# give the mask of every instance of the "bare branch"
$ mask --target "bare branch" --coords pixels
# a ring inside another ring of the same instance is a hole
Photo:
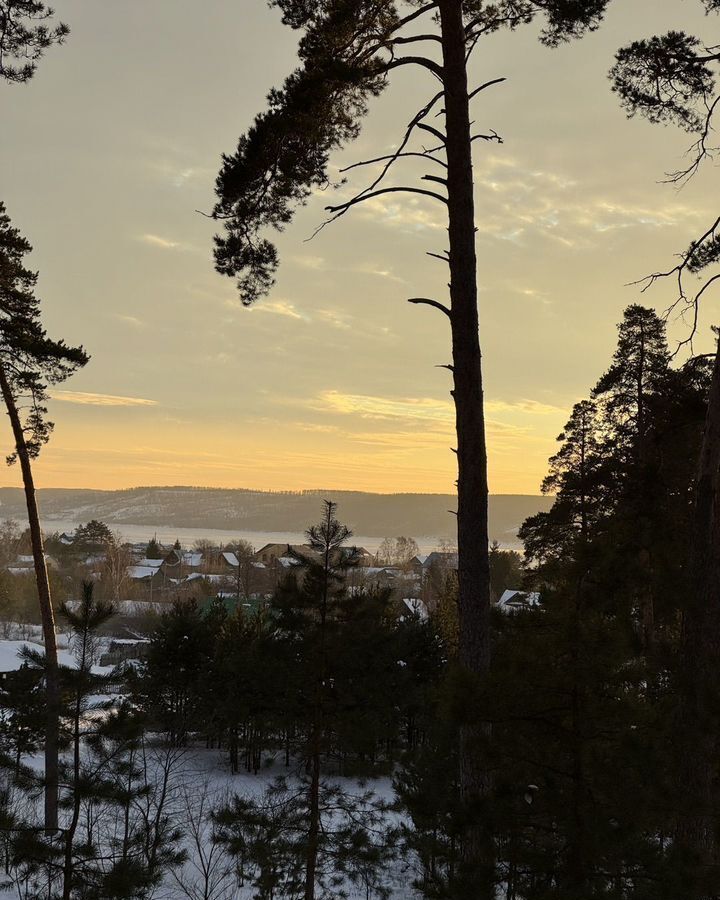
[[[437,309],[445,314],[449,318],[451,318],[451,310],[446,306],[438,301],[427,298],[411,298],[406,302],[416,305],[426,305]]]
[[[365,201],[385,194],[402,192],[423,195],[440,201],[447,206],[447,199],[441,195],[426,189],[403,186],[386,188],[359,195],[344,203],[334,206],[325,206],[326,211],[333,213],[338,213],[342,214],[353,206]]]
[[[504,83],[507,79],[506,77],[499,77],[488,81],[484,83],[472,91],[469,95],[469,100],[471,100],[480,93],[486,89],[497,84]]]
[[[367,160],[359,161],[340,169],[338,173],[343,174],[354,169],[376,164],[387,161],[393,162],[398,159],[405,158],[419,158],[431,161],[447,169],[447,165],[444,161],[432,156],[430,152],[421,152],[403,152],[391,154]]]
[[[687,182],[698,170],[705,159],[711,158],[718,148],[709,147],[707,143],[712,129],[712,119],[720,103],[720,93],[707,108],[707,113],[701,134],[698,140],[689,148],[688,153],[694,153],[691,164],[685,168],[669,173],[663,183],[672,183],[681,184]]]
[[[483,140],[487,142],[492,142],[494,141],[500,144],[504,143],[503,138],[499,136],[497,132],[491,129],[489,134],[485,134],[481,133],[475,135],[471,137],[471,142],[478,140]]]
[[[362,192],[374,190],[382,181],[401,153],[404,153],[415,128],[420,126],[424,118],[428,115],[435,105],[444,96],[444,92],[437,92],[428,102],[428,103],[415,114],[407,126],[405,134],[397,150],[389,158],[389,160],[377,178]]]
[[[418,128],[427,131],[439,140],[440,140],[444,147],[446,140],[445,136],[442,132],[435,128],[423,122],[419,122],[417,125]]]
[[[692,311],[693,318],[688,336],[679,342],[675,352],[676,355],[681,348],[687,345],[692,349],[694,338],[697,332],[699,313],[699,302],[706,290],[713,284],[720,280],[720,274],[715,275],[708,279],[694,295],[690,297],[686,294],[684,284],[684,276],[688,272],[693,255],[697,248],[701,247],[707,239],[714,237],[720,225],[720,215],[699,239],[693,242],[688,249],[680,255],[680,262],[669,270],[662,272],[656,272],[630,284],[635,285],[642,285],[640,293],[644,293],[649,289],[659,280],[674,277],[677,285],[678,295],[665,312],[666,319],[680,306],[684,307],[679,314],[683,318],[688,310]]]
[[[432,72],[441,82],[443,78],[443,69],[438,63],[426,57],[414,56],[409,56],[391,60],[383,65],[380,70],[383,74],[393,69],[408,65],[416,65],[424,68]]]
[[[414,36],[393,38],[387,42],[387,46],[406,45],[420,42],[433,41],[441,44],[442,41],[439,35],[433,34],[422,34]]]
[[[429,3],[403,18],[398,24],[398,30],[416,20],[426,13],[438,8],[438,4],[437,0],[433,0],[433,2]]]

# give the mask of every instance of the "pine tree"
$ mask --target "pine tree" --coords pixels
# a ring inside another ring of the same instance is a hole
[[[45,820],[47,831],[57,829],[58,726],[59,708],[57,653],[54,616],[31,462],[51,436],[53,425],[47,418],[48,387],[62,382],[88,362],[88,356],[81,347],[70,347],[62,341],[51,340],[43,329],[40,318],[40,303],[34,292],[37,275],[25,267],[24,258],[31,250],[30,245],[11,224],[4,205],[0,201],[0,390],[10,421],[14,442],[14,452],[8,456],[8,464],[18,460],[21,468],[28,514],[47,663],[46,669],[47,719],[45,749]]]
[[[526,556],[540,563],[540,572],[552,580],[554,569],[570,560],[582,563],[581,558],[587,552],[591,533],[595,532],[607,510],[607,498],[603,480],[605,456],[596,405],[591,401],[581,401],[574,406],[571,417],[557,440],[563,443],[561,448],[549,461],[550,471],[542,483],[543,493],[554,493],[555,499],[550,511],[537,514],[526,521],[520,530],[520,536],[525,545]]]
[[[78,609],[72,609],[66,604],[61,605],[60,612],[72,630],[74,651],[78,668],[65,670],[64,678],[73,696],[71,714],[72,729],[71,738],[72,758],[70,775],[65,780],[71,784],[71,801],[70,818],[63,831],[64,849],[62,900],[70,900],[76,880],[74,863],[75,849],[74,843],[80,819],[83,796],[86,787],[83,783],[82,761],[83,723],[89,708],[89,698],[97,690],[100,680],[92,671],[98,655],[97,630],[116,613],[111,604],[95,600],[93,582],[84,582],[83,593]]]
[[[576,405],[544,486],[557,494],[552,509],[527,521],[521,531],[529,558],[536,564],[528,576],[542,592],[542,613],[501,620],[496,675],[509,689],[496,715],[512,724],[506,728],[496,727],[495,745],[507,758],[523,760],[514,781],[533,785],[530,810],[519,800],[511,778],[504,783],[505,806],[498,804],[502,850],[517,897],[565,898],[602,896],[646,897],[646,884],[653,883],[653,896],[676,897],[679,884],[694,885],[693,866],[668,836],[673,835],[673,815],[682,803],[682,787],[671,778],[676,759],[668,751],[676,726],[678,620],[687,602],[689,549],[677,528],[690,519],[694,460],[698,450],[710,374],[702,359],[672,370],[662,321],[651,311],[631,306],[622,324],[612,365],[593,392],[595,399]],[[608,766],[634,772],[621,791],[603,775]],[[661,624],[662,643],[651,655],[648,628]],[[655,623],[656,606],[663,614]]]
[[[53,24],[54,10],[39,0],[0,0],[0,78],[11,84],[25,83],[35,74],[37,63],[47,49],[54,44],[62,44],[69,33],[69,27],[63,23]]]
[[[200,730],[205,723],[202,688],[203,682],[212,654],[212,641],[209,629],[196,600],[173,602],[169,611],[163,613],[151,639],[149,653],[142,672],[129,680],[138,702],[158,728],[166,733],[171,746],[180,747],[185,745],[191,732]]]
[[[163,553],[160,545],[154,536],[147,544],[145,555],[147,559],[155,560],[163,558]]]
[[[688,853],[695,856],[700,870],[716,880],[720,864],[720,843],[712,811],[717,805],[717,780],[715,772],[720,727],[714,674],[720,662],[720,527],[717,472],[720,468],[720,354],[716,348],[704,435],[697,461],[694,514],[691,526],[692,578],[683,623],[683,640],[682,721],[679,727],[685,746],[678,778],[689,801],[678,821],[678,836]],[[669,175],[672,182],[683,183],[694,176],[713,155],[710,138],[716,125],[720,96],[717,69],[720,53],[713,37],[707,42],[684,31],[677,30],[636,40],[619,50],[611,74],[613,88],[630,117],[638,113],[652,122],[674,123],[694,136],[686,165]],[[701,234],[694,237],[675,265],[647,277],[647,287],[666,277],[678,286],[672,307],[692,312],[691,341],[697,327],[700,306],[717,284],[720,258],[719,216]],[[700,0],[707,14],[720,12],[718,0]],[[688,896],[708,897],[719,889],[708,884]]]
[[[388,851],[380,836],[385,806],[367,790],[352,790],[336,782],[337,775],[370,776],[389,770],[403,724],[416,734],[421,727],[423,676],[428,670],[422,654],[428,651],[415,623],[402,626],[388,591],[370,592],[347,586],[347,569],[354,564],[355,550],[344,546],[351,532],[337,520],[335,503],[325,501],[322,522],[307,530],[308,554],[295,553],[296,564],[276,590],[265,619],[231,621],[230,643],[240,627],[245,631],[227,668],[221,667],[213,682],[231,675],[244,696],[223,698],[225,722],[234,713],[247,720],[249,730],[270,725],[286,742],[286,762],[296,765],[295,781],[278,780],[258,802],[239,797],[218,815],[226,842],[262,896],[304,896],[306,900],[339,895],[344,882],[357,881],[379,896],[385,896],[379,873]],[[268,684],[258,690],[257,678],[267,678]]]
[[[493,79],[473,89],[468,84],[468,62],[481,36],[504,27],[512,28],[544,16],[543,41],[552,45],[598,26],[609,0],[587,2],[508,0],[489,5],[475,0],[430,0],[426,3],[343,0],[271,0],[289,26],[301,32],[299,47],[300,66],[268,97],[268,107],[240,139],[236,152],[225,156],[217,181],[217,202],[213,215],[224,224],[225,234],[216,238],[215,259],[218,271],[236,279],[243,304],[250,305],[271,291],[279,255],[265,232],[284,229],[315,190],[330,186],[330,155],[356,138],[371,100],[383,92],[394,70],[404,66],[438,81],[438,90],[410,120],[395,152],[365,160],[353,166],[381,165],[380,174],[354,197],[327,208],[332,222],[359,204],[386,195],[406,192],[437,204],[447,218],[449,249],[435,256],[449,266],[449,305],[432,298],[416,297],[409,302],[430,306],[448,319],[451,328],[453,397],[456,413],[458,482],[457,489],[459,646],[462,662],[475,677],[484,675],[490,667],[487,456],[478,318],[472,147],[475,140],[499,140],[497,133],[473,133],[470,101],[503,78]],[[471,805],[487,791],[488,776],[476,768],[471,748],[475,735],[461,734],[462,787]],[[386,175],[410,159],[422,161],[438,174],[423,174],[421,184],[386,186]],[[485,859],[486,875],[490,880],[492,850],[479,822],[473,840],[465,843],[469,855]],[[432,146],[417,144],[429,135]]]

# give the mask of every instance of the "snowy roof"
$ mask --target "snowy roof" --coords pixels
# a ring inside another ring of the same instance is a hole
[[[282,567],[287,568],[294,567],[300,564],[298,560],[294,558],[288,557],[280,557],[276,560]]]
[[[153,577],[158,571],[156,567],[137,565],[128,567],[128,574],[131,579],[136,580],[140,580]]]
[[[383,574],[393,577],[396,577],[402,574],[400,569],[390,566],[381,567],[374,566],[370,567],[362,567],[361,574],[368,576]]]
[[[191,573],[183,579],[184,582],[188,582],[195,581],[199,579],[204,579],[210,582],[216,583],[224,580],[223,576],[219,575],[215,575],[199,573]]]
[[[141,644],[149,644],[152,642],[148,639],[138,638],[129,639],[117,638],[112,638],[110,642],[111,646],[114,644],[119,645],[135,646]]]
[[[432,551],[425,559],[422,566],[427,567],[433,564],[445,565],[447,568],[456,569],[458,568],[458,554],[455,552],[450,552]]]
[[[195,568],[200,567],[203,562],[203,554],[199,552],[185,552],[182,557],[182,564]]]
[[[239,567],[239,562],[237,557],[234,552],[223,552],[222,555],[228,564],[233,567]]]
[[[163,561],[162,559],[151,559],[145,558],[138,561],[137,566],[141,567],[157,569],[162,565]]]
[[[497,605],[499,609],[505,612],[511,612],[526,608],[535,608],[540,606],[540,594],[537,592],[525,592],[518,590],[505,590],[499,600]]]
[[[403,598],[403,602],[410,612],[417,615],[422,621],[426,621],[429,616],[428,610],[426,604],[421,600],[417,598]]]

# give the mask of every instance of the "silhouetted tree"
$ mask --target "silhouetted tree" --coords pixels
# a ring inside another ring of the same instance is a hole
[[[93,674],[92,669],[98,658],[97,630],[113,616],[115,611],[111,604],[95,600],[93,583],[85,582],[79,607],[75,610],[63,603],[59,611],[71,628],[73,636],[73,646],[78,668],[66,671],[65,676],[73,695],[71,706],[71,740],[72,756],[70,782],[72,795],[69,821],[64,829],[63,885],[62,900],[70,900],[74,881],[74,841],[80,818],[84,786],[81,781],[83,719],[89,708],[89,698],[97,688],[99,678]]]
[[[720,355],[716,352],[703,442],[698,464],[694,521],[692,527],[692,584],[684,617],[684,662],[682,731],[685,746],[679,778],[685,787],[688,804],[678,823],[679,838],[708,874],[720,864],[720,846],[713,812],[718,802],[716,768],[720,719],[717,712],[719,699],[714,674],[720,665],[720,417]],[[713,154],[711,139],[720,103],[718,72],[720,53],[714,38],[707,45],[702,39],[682,31],[675,31],[638,40],[619,50],[611,75],[613,87],[629,115],[641,114],[652,122],[674,123],[695,136],[687,165],[668,176],[672,182],[681,183],[692,177]],[[678,296],[672,308],[690,309],[693,316],[692,339],[698,320],[698,304],[720,279],[720,216],[680,254],[680,262],[665,271],[656,272],[647,279],[647,287],[662,278],[670,277],[678,284]],[[707,13],[720,13],[719,0],[700,0]],[[715,892],[709,885],[699,885],[700,897]],[[694,276],[705,276],[698,284],[687,284]]]
[[[148,542],[145,554],[147,559],[163,559],[163,551],[155,536]]]
[[[52,432],[53,423],[48,420],[46,405],[49,386],[61,383],[75,371],[86,364],[89,358],[81,347],[70,347],[63,341],[54,341],[47,336],[40,319],[40,303],[34,292],[38,275],[25,267],[24,258],[31,250],[31,246],[11,224],[4,205],[0,201],[0,391],[10,420],[15,448],[8,458],[8,464],[18,460],[22,471],[47,659],[46,676],[48,716],[45,752],[46,774],[46,828],[57,829],[57,741],[59,706],[55,625],[31,462],[36,458]]]
[[[438,256],[450,269],[450,306],[432,298],[413,298],[410,302],[432,306],[449,319],[452,336],[452,378],[457,430],[459,590],[458,594],[460,657],[469,672],[479,675],[488,671],[490,660],[489,618],[490,604],[487,513],[487,462],[478,322],[472,148],[474,140],[499,140],[497,134],[472,132],[470,101],[502,77],[470,89],[468,82],[468,61],[479,39],[489,32],[530,22],[538,14],[546,17],[542,40],[552,45],[597,26],[609,0],[505,0],[489,6],[479,0],[444,0],[383,2],[348,0],[272,0],[287,25],[302,32],[299,48],[301,65],[280,88],[270,92],[268,111],[258,116],[233,155],[226,155],[217,182],[216,218],[224,222],[225,234],[216,239],[215,263],[220,272],[237,278],[242,302],[248,306],[270,291],[278,264],[277,250],[264,234],[270,229],[282,230],[315,190],[330,185],[329,156],[357,136],[370,100],[381,93],[395,68],[409,67],[438,81],[438,90],[412,118],[395,152],[356,164],[380,166],[380,172],[370,185],[350,199],[327,208],[333,221],[360,203],[403,191],[439,204],[447,218],[449,249]],[[461,760],[463,790],[470,803],[485,791],[488,777],[473,764],[473,735],[463,734]],[[417,159],[434,169],[422,178],[424,186],[402,184],[387,186],[385,178],[397,163]],[[468,857],[488,859],[487,837],[479,831],[465,844]],[[416,147],[418,136],[430,141],[432,146]]]
[[[97,520],[92,520],[87,523],[79,525],[76,531],[73,546],[82,552],[96,552],[116,543],[115,537],[108,525],[101,521]]]
[[[0,77],[10,83],[25,83],[34,75],[37,63],[47,49],[55,43],[62,44],[69,33],[69,27],[62,23],[53,24],[55,12],[52,8],[37,0],[0,0]]]

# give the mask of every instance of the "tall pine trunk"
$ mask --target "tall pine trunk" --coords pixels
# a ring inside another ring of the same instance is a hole
[[[692,543],[691,576],[683,624],[681,674],[681,703],[679,727],[681,746],[679,782],[680,796],[686,798],[678,823],[678,840],[682,848],[696,856],[705,873],[719,864],[716,833],[718,760],[718,699],[718,673],[720,669],[720,352],[716,352],[697,477]]]
[[[483,675],[490,667],[490,588],[488,534],[488,488],[477,296],[477,273],[472,153],[466,57],[466,41],[461,0],[443,0],[440,4],[446,132],[450,287],[454,399],[456,416],[458,477],[457,485],[459,650],[461,665],[473,675]],[[486,736],[487,727],[464,726],[460,736],[460,780],[463,800],[473,819],[464,839],[464,861],[468,870],[474,872],[475,897],[492,897],[493,851],[489,831],[477,815],[489,790],[489,780],[479,760],[479,741]]]
[[[310,753],[310,771],[311,777],[308,796],[309,817],[306,850],[305,883],[304,900],[315,900],[315,887],[321,825],[320,811],[321,756],[324,721],[323,696],[327,678],[326,628],[327,622],[330,580],[331,554],[329,544],[324,553],[322,592],[320,608],[320,626],[319,668],[316,679]],[[332,514],[330,506],[326,510],[326,521],[328,525]]]
[[[44,824],[46,832],[52,833],[58,830],[58,758],[60,703],[58,660],[55,623],[34,482],[30,458],[15,399],[4,368],[0,365],[0,388],[10,421],[24,486],[36,580],[45,648],[45,675],[46,697],[45,742],[44,760],[45,764]]]

